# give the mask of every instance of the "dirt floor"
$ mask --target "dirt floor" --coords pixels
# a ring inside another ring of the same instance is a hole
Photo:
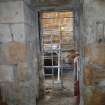
[[[70,73],[65,75],[64,74],[63,81],[63,88],[61,88],[61,84],[57,83],[53,85],[55,86],[52,88],[52,83],[51,79],[47,79],[45,82],[45,95],[43,99],[40,99],[38,103],[36,104],[39,105],[74,105],[74,100],[75,102],[73,95],[73,89],[74,85],[73,87],[74,82],[73,84],[73,78],[72,73]]]

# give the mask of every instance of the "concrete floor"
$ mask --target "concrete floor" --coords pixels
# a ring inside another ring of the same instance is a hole
[[[63,83],[64,88],[62,89],[60,89],[60,85],[58,84],[54,85],[54,87],[52,90],[51,85],[51,80],[49,79],[48,78],[45,82],[45,95],[43,99],[40,99],[38,103],[36,104],[39,105],[74,105],[75,101],[73,95],[73,78],[72,73],[71,73],[64,75],[64,85]]]

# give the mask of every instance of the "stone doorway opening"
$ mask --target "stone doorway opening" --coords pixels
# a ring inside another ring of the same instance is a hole
[[[73,76],[74,70],[74,60],[76,49],[74,38],[75,30],[75,16],[73,11],[51,11],[53,12],[46,11],[45,12],[41,12],[39,13],[40,23],[40,33],[41,57],[41,69],[43,73],[44,85],[44,94],[45,96],[43,100],[39,101],[39,105],[43,104],[44,105],[64,105],[68,104],[70,105],[73,103],[74,89],[74,74]]]

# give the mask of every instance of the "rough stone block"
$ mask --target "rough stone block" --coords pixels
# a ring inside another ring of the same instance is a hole
[[[0,62],[2,64],[19,64],[17,63],[26,61],[27,57],[27,52],[26,45],[22,43],[11,41],[13,42],[9,42],[5,44],[1,45],[0,52],[0,59],[1,57]]]
[[[85,99],[85,105],[105,105],[105,91],[102,91],[104,90],[97,88],[93,88],[95,89],[87,89],[92,91],[89,92],[91,93],[87,93]]]
[[[9,25],[7,24],[0,24],[0,41],[1,43],[5,43],[12,40],[10,32]]]
[[[8,102],[8,105],[10,103],[15,104],[16,100],[16,88],[15,81],[12,82],[8,81],[10,82],[7,81],[0,83],[0,87],[2,90],[2,96],[7,99],[4,101]]]
[[[34,13],[30,7],[29,9],[29,5],[28,7],[24,2],[24,22],[32,26],[34,26],[35,23],[34,18]]]
[[[98,64],[105,64],[105,45],[103,44],[99,44],[91,43],[93,44],[89,44],[85,49],[85,58],[89,59],[88,63],[89,61],[89,63]]]
[[[25,43],[26,42],[26,38],[25,33],[24,24],[13,24],[11,25],[12,31],[12,33],[14,37],[14,40],[18,42]]]
[[[0,23],[11,23],[24,22],[23,6],[23,1],[9,1],[7,2],[0,2]]]
[[[0,42],[2,43],[6,43],[10,41],[12,41],[12,33],[13,35],[13,39],[16,41],[23,43],[25,43],[25,37],[26,39],[24,29],[24,24],[10,24],[12,25],[8,24],[0,24]]]
[[[13,66],[9,65],[0,65],[0,82],[9,82],[14,81],[14,75]]]
[[[105,66],[103,65],[92,64],[88,64],[88,66],[87,64],[84,70],[84,82],[86,86],[104,86],[105,80]]]
[[[93,69],[91,65],[87,65],[85,68],[84,73],[84,81],[85,85],[89,86],[93,85]]]
[[[27,81],[21,82],[23,81],[18,82],[18,88],[17,99],[19,104],[26,105],[30,105],[28,104],[34,105],[36,100],[35,99],[36,95],[35,97],[35,88],[33,83],[35,82],[32,80],[29,81]],[[24,96],[24,101],[23,99]]]
[[[32,72],[30,66],[29,68],[29,64],[25,63],[19,63],[17,66],[17,77],[18,81],[30,81],[28,80],[32,79]]]
[[[27,4],[31,4],[32,0],[24,0]]]
[[[24,26],[25,30],[26,40],[27,42],[35,40],[36,36],[35,37],[35,32],[34,28],[28,25],[26,25]]]

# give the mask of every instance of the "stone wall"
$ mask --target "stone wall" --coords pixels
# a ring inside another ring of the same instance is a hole
[[[81,0],[79,0],[33,0],[33,5],[37,7],[44,7],[42,6],[49,7],[54,7],[52,6],[56,7],[67,6],[68,5],[69,7],[70,4],[73,5],[77,4],[77,6],[80,1]]]
[[[81,21],[81,31],[82,37],[81,35],[82,41],[83,44],[84,42],[84,46],[82,43],[81,47],[84,51],[83,58],[84,62],[83,67],[83,78],[84,88],[83,86],[84,91],[82,91],[82,94],[84,98],[84,105],[105,105],[105,100],[104,102],[105,96],[105,1],[103,0],[84,0],[83,9],[83,13],[81,16],[82,20]]]
[[[33,10],[31,8],[31,4],[30,0],[0,0],[0,87],[2,90],[3,99],[10,105],[35,105],[36,101],[36,95],[38,96],[36,85],[38,85],[38,73],[37,68],[38,70],[37,61],[37,56],[36,48],[35,25],[35,19]],[[37,75],[37,83],[36,80],[36,73]]]

